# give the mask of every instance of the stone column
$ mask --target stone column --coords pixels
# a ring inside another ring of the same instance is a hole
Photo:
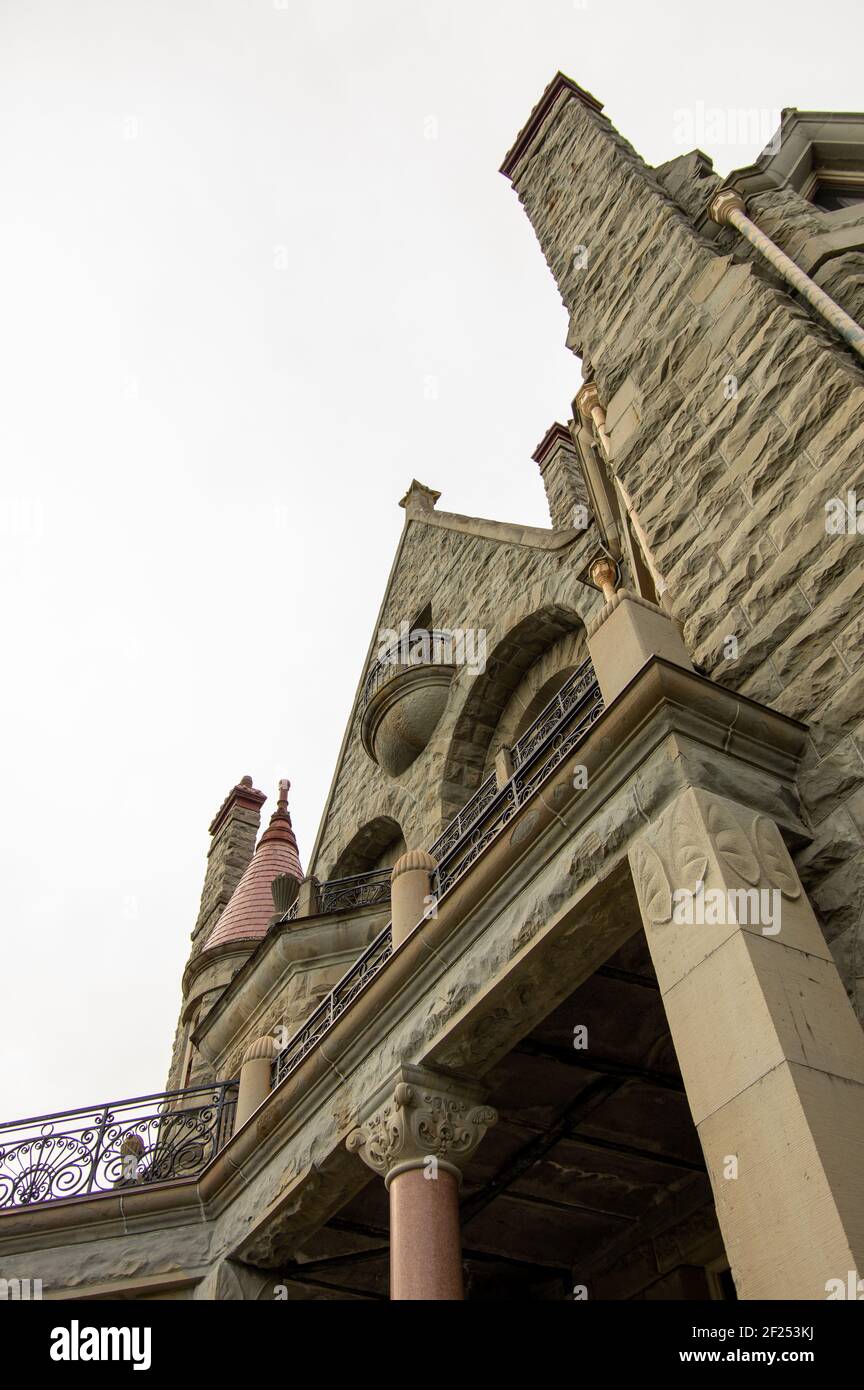
[[[717,1214],[739,1295],[743,1299],[826,1299],[835,1279],[845,1287],[850,1273],[864,1274],[864,1036],[777,825],[740,804],[701,789],[684,790],[628,853],[639,905],[672,1036],[715,1195]]]
[[[267,1035],[254,1040],[245,1050],[240,1070],[238,1094],[234,1131],[238,1130],[267,1098],[271,1089],[272,1066],[276,1053],[276,1042],[272,1036]]]
[[[497,1112],[482,1103],[482,1089],[467,1082],[404,1067],[365,1123],[349,1135],[346,1146],[384,1179],[390,1198],[390,1254],[391,1296],[392,1300],[450,1301],[463,1299],[461,1244],[458,1199],[462,1165],[470,1158],[488,1128],[497,1121]]]
[[[409,850],[396,861],[391,872],[391,902],[392,936],[394,949],[407,937],[424,917],[429,914],[432,889],[431,876],[437,866],[435,861],[425,850]]]
[[[514,772],[513,754],[511,748],[503,745],[496,754],[494,763],[497,788],[502,789],[512,777]]]

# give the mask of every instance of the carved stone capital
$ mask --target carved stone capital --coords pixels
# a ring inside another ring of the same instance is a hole
[[[430,1158],[461,1181],[461,1168],[472,1155],[488,1129],[497,1122],[497,1111],[482,1102],[482,1092],[479,1087],[409,1068],[403,1068],[397,1081],[376,1106],[364,1123],[349,1134],[346,1144],[349,1151],[357,1153],[372,1170],[383,1177],[388,1187],[394,1177],[408,1169],[425,1167]]]

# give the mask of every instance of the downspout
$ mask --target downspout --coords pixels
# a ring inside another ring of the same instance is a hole
[[[859,356],[864,357],[864,329],[853,319],[807,275],[746,215],[746,203],[736,189],[726,188],[714,195],[708,207],[708,216],[720,226],[731,225],[756,248],[779,274],[800,293],[805,300],[823,317]]]
[[[600,403],[598,389],[592,381],[583,384],[574,402],[584,420],[593,428],[593,432],[604,457],[614,486],[639,542],[644,560],[653,582],[658,601],[665,611],[672,612],[667,584],[654,561],[648,540],[631,499],[612,462],[610,441],[606,428],[606,411]]]

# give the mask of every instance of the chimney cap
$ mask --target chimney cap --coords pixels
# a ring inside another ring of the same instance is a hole
[[[559,422],[555,422],[550,427],[531,456],[533,461],[537,462],[542,473],[555,447],[562,444],[567,446],[572,452],[574,448],[572,439],[569,429]]]
[[[530,146],[543,122],[549,114],[559,97],[563,94],[569,99],[579,100],[586,107],[599,113],[603,108],[603,103],[559,70],[545,90],[516,139],[500,168],[500,172],[512,181],[519,160]]]
[[[209,832],[212,837],[221,829],[231,812],[237,805],[260,813],[260,808],[267,799],[265,794],[254,788],[252,777],[247,774],[229,791],[209,827]]]

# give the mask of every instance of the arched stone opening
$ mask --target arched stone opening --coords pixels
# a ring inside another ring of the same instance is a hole
[[[377,868],[390,867],[406,848],[404,833],[399,823],[390,816],[380,816],[367,823],[355,833],[348,845],[341,853],[326,876],[331,880],[368,872]]]
[[[504,714],[514,708],[514,737],[516,720],[525,713],[524,702],[510,705],[531,668],[562,641],[568,648],[567,658],[562,654],[562,667],[575,668],[574,652],[582,650],[585,626],[577,611],[562,604],[550,604],[527,613],[507,615],[500,627],[501,637],[491,643],[485,671],[476,677],[456,721],[445,759],[441,788],[441,825],[446,824],[461,808],[481,783],[500,744],[509,740],[498,736]],[[549,672],[549,681],[556,677],[557,668]]]

